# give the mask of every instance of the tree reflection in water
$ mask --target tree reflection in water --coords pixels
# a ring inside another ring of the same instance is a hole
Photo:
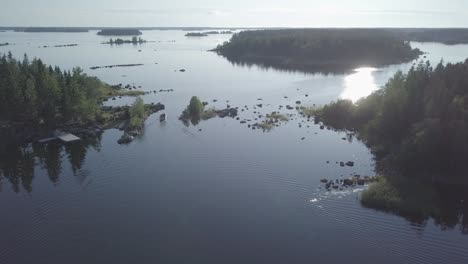
[[[32,144],[19,144],[15,142],[4,142],[0,148],[0,184],[6,181],[10,183],[14,192],[19,193],[23,190],[30,194],[33,191],[32,184],[33,183],[35,167],[39,166],[47,171],[50,181],[56,185],[59,181],[64,163],[64,158],[67,158],[70,163],[74,174],[76,174],[83,166],[88,150],[91,148],[97,151],[101,150],[101,136],[85,138],[79,141],[63,144],[57,141],[50,142],[45,144],[36,143]]]

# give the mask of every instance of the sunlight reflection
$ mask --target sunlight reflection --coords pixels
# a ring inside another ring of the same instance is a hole
[[[341,93],[340,98],[345,99],[349,99],[355,102],[361,98],[369,95],[378,88],[376,84],[374,79],[373,72],[378,70],[374,68],[365,67],[356,69],[354,73],[349,75],[345,77],[344,84],[345,90]]]

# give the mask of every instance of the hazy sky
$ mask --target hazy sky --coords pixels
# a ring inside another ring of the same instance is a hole
[[[215,26],[238,27],[391,27],[468,27],[468,0],[315,0],[159,0],[1,0],[0,21],[0,26]]]

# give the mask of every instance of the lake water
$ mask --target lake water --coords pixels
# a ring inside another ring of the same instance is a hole
[[[148,119],[144,135],[129,145],[117,145],[122,132],[115,129],[107,130],[98,139],[65,146],[55,143],[22,147],[10,146],[0,162],[0,208],[1,212],[0,239],[0,263],[333,263],[468,263],[468,220],[461,218],[451,224],[431,219],[416,223],[394,215],[363,208],[358,199],[363,187],[329,192],[318,182],[322,178],[335,179],[353,174],[374,175],[374,163],[369,150],[358,140],[343,140],[346,134],[320,128],[297,115],[297,111],[284,109],[279,112],[293,114],[289,122],[268,132],[253,130],[231,118],[206,120],[195,126],[186,126],[177,119],[194,94],[216,108],[248,106],[249,110],[240,112],[241,119],[254,119],[300,100],[303,105],[320,105],[339,98],[359,99],[381,86],[398,70],[407,71],[414,62],[376,69],[365,66],[349,74],[329,75],[279,71],[252,66],[246,67],[236,66],[208,50],[229,39],[230,35],[216,35],[203,38],[186,38],[183,31],[144,31],[142,38],[153,42],[135,46],[131,45],[112,46],[99,44],[109,39],[90,33],[28,33],[0,32],[0,43],[10,41],[13,45],[0,48],[0,53],[10,51],[20,59],[26,52],[30,58],[39,57],[46,63],[68,69],[77,66],[111,84],[132,84],[148,91],[172,88],[174,92],[150,94],[143,97],[146,103],[160,102],[166,105],[167,121],[161,124],[156,114]],[[428,53],[426,58],[434,63],[463,61],[468,55],[468,45],[449,46],[429,43],[412,43]],[[91,66],[142,63],[139,67],[90,70]],[[130,97],[107,102],[112,106],[133,103]],[[46,48],[42,46],[77,43],[78,47]],[[355,161],[355,167],[339,167],[338,161]],[[264,104],[262,108],[253,109],[260,103]]]

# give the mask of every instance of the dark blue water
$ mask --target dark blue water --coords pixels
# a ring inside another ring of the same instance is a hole
[[[341,97],[356,99],[383,85],[395,71],[408,69],[412,63],[380,69],[361,69],[347,75],[327,76],[319,74],[292,73],[235,66],[207,50],[226,40],[230,36],[212,36],[205,38],[186,38],[183,31],[146,31],[142,38],[157,41],[139,46],[128,45],[112,47],[98,43],[108,40],[92,32],[76,34],[20,33],[0,32],[0,42],[10,42],[16,45],[0,48],[0,52],[12,51],[19,58],[25,53],[41,58],[46,63],[68,68],[78,66],[112,84],[118,83],[140,85],[145,90],[174,89],[173,93],[160,93],[144,96],[145,102],[160,102],[166,105],[167,123],[160,123],[156,114],[147,121],[144,135],[128,146],[116,144],[123,132],[113,129],[105,131],[99,139],[70,145],[52,144],[41,146],[9,147],[10,155],[4,158],[0,176],[1,188],[0,263],[300,263],[468,263],[468,236],[464,235],[461,225],[445,226],[430,219],[423,223],[415,224],[403,218],[361,207],[358,199],[363,187],[329,192],[318,182],[322,178],[334,179],[352,174],[373,175],[374,167],[371,154],[362,142],[342,140],[345,134],[324,130],[300,117],[295,110],[281,112],[293,115],[289,122],[267,133],[251,129],[234,119],[213,119],[188,128],[177,119],[193,94],[217,107],[249,105],[249,111],[239,113],[242,119],[254,119],[260,113],[264,115],[299,99],[305,105],[322,104]],[[461,61],[468,53],[468,45],[448,46],[436,44],[413,44],[430,53],[428,58],[432,61]],[[88,67],[143,62],[141,67],[92,70]],[[78,47],[40,49],[42,45],[78,43]],[[335,161],[355,161],[356,167],[339,167]],[[126,104],[132,102],[132,98],[123,98],[108,104]],[[253,110],[260,97],[264,107]]]

